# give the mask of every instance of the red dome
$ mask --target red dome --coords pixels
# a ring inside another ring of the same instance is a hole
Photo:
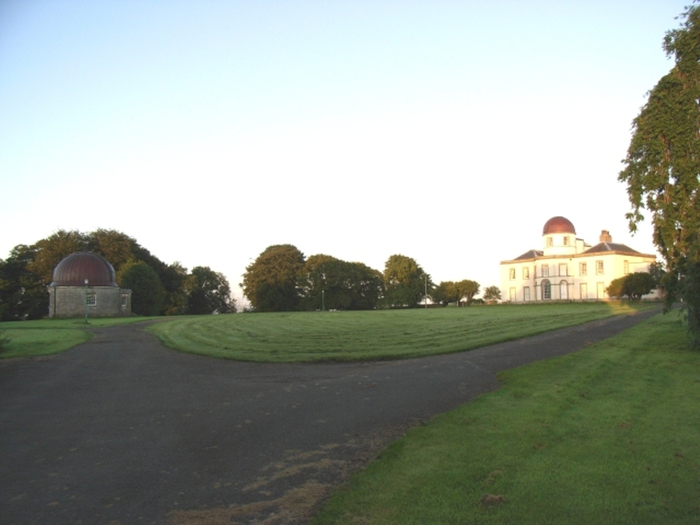
[[[111,264],[104,258],[96,254],[89,252],[76,252],[63,259],[54,269],[52,286],[58,285],[63,286],[85,286],[85,281],[87,278],[89,286],[117,286],[115,271]]]
[[[559,233],[568,233],[575,234],[576,232],[573,224],[569,220],[561,216],[557,216],[553,217],[546,222],[543,229],[543,235]]]

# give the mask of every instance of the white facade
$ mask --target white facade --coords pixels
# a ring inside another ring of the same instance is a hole
[[[613,243],[610,235],[605,229],[601,234],[599,244],[592,246],[577,238],[573,224],[563,217],[554,217],[545,224],[542,237],[542,250],[531,250],[514,259],[501,262],[501,292],[503,301],[517,303],[557,301],[609,300],[605,290],[612,280],[630,273],[648,271],[650,264],[656,261],[655,255],[643,254],[624,245]],[[655,292],[644,298],[658,297]]]

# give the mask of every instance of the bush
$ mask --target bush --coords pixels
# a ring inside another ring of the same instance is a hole
[[[8,348],[7,347],[11,341],[9,337],[8,338],[4,330],[0,329],[0,353],[1,353]]]

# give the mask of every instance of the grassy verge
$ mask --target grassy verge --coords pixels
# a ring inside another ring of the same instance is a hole
[[[378,460],[356,476],[324,505],[313,524],[385,524],[558,523],[577,524],[700,523],[700,354],[688,350],[685,330],[674,313],[656,316],[630,330],[580,352],[502,373],[503,387],[408,433],[405,437],[389,447]]]
[[[61,352],[86,341],[90,339],[91,335],[86,329],[93,327],[107,326],[144,321],[153,318],[133,317],[127,318],[116,318],[90,319],[88,326],[82,319],[57,319],[30,321],[4,322],[0,324],[4,335],[9,339],[9,343],[3,345],[0,354],[0,358],[33,357]]]
[[[416,357],[462,351],[607,317],[657,305],[621,303],[568,303],[541,305],[399,310],[352,312],[319,312],[208,316],[178,318],[149,327],[166,346],[183,351],[220,358],[264,362],[294,362],[371,360]]]

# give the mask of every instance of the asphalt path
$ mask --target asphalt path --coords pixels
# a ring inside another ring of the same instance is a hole
[[[399,361],[346,364],[252,364],[206,358],[168,350],[138,324],[96,329],[93,339],[62,354],[38,359],[0,361],[0,524],[133,524],[304,523],[319,501],[407,429],[498,387],[496,372],[575,351],[613,335],[657,313],[658,309],[631,316],[622,316],[457,354]]]

